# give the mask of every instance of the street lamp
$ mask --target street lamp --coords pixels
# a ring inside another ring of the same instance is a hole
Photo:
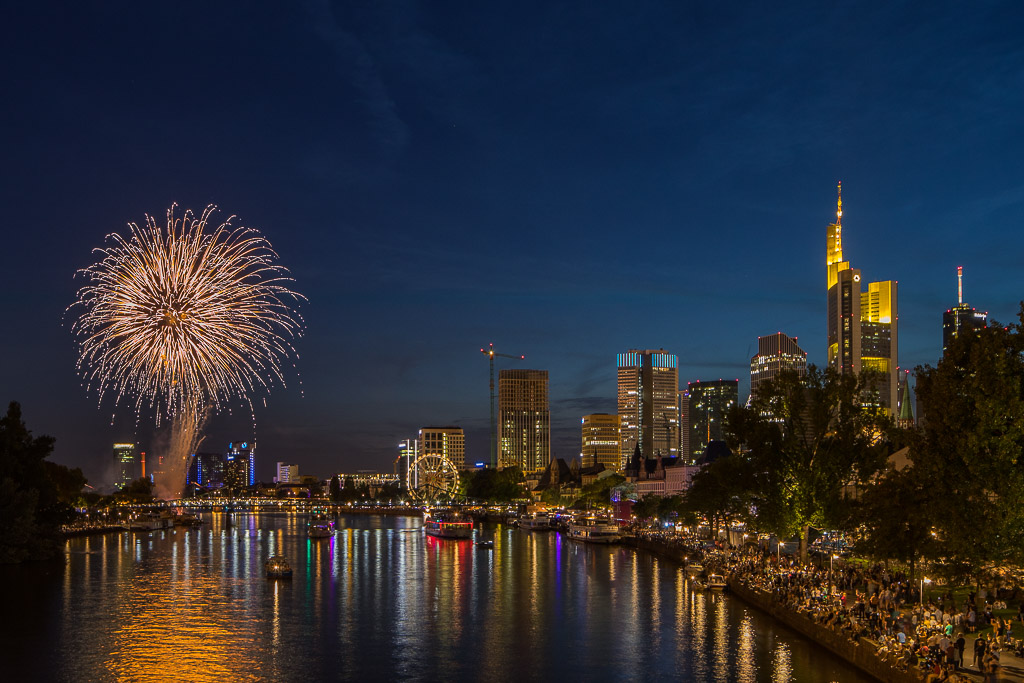
[[[931,580],[927,578],[922,578],[921,582],[920,591],[920,603],[923,607],[923,591],[925,583],[931,584]]]

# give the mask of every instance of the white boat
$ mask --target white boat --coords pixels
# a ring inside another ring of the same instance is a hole
[[[727,587],[727,583],[725,579],[722,575],[712,574],[708,576],[706,583],[707,588],[719,591],[723,590]]]
[[[468,539],[472,537],[473,523],[450,511],[425,511],[424,516],[423,528],[428,535],[440,538],[461,539]]]
[[[519,518],[519,528],[530,531],[546,531],[552,528],[549,516],[543,512],[538,512],[534,513],[528,512]]]
[[[692,577],[703,573],[703,566],[698,563],[687,563],[685,567],[686,573]]]
[[[334,527],[334,523],[324,515],[316,515],[311,517],[308,523],[307,532],[308,537],[314,539],[327,538],[333,535]]]
[[[139,513],[128,520],[128,529],[132,531],[141,531],[145,532],[159,530],[173,527],[173,520],[155,512],[146,512],[144,513]]]
[[[570,538],[586,542],[609,544],[618,542],[621,537],[620,529],[614,521],[602,517],[590,516],[575,520],[569,525],[569,532]]]

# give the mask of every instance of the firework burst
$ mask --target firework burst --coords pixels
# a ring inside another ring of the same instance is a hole
[[[289,288],[292,279],[267,240],[254,229],[232,226],[233,215],[211,231],[206,226],[217,207],[208,206],[199,217],[189,211],[177,218],[171,205],[164,228],[148,214],[144,225],[129,223],[129,235],[108,234],[107,246],[94,250],[103,258],[78,273],[88,280],[69,309],[82,309],[71,328],[79,344],[78,370],[90,389],[97,388],[100,404],[107,394],[116,394],[115,403],[131,400],[138,414],[144,406],[155,409],[157,425],[163,415],[185,424],[201,424],[206,409],[221,410],[229,401],[242,400],[252,409],[251,396],[255,390],[268,390],[276,381],[285,384],[283,364],[296,354],[290,341],[302,335],[303,321],[293,306],[305,298]]]

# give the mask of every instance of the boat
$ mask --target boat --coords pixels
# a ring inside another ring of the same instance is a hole
[[[707,588],[711,590],[722,591],[728,586],[724,576],[716,574],[710,574],[707,579],[706,584]]]
[[[204,523],[200,517],[188,512],[182,512],[177,514],[173,518],[173,522],[174,526],[199,527]]]
[[[542,510],[529,510],[519,519],[519,528],[530,531],[546,531],[551,529],[552,527],[550,518],[546,512]]]
[[[291,578],[293,572],[287,560],[284,556],[277,555],[270,558],[265,564],[266,575],[268,579],[287,578]]]
[[[699,563],[693,562],[695,563],[687,563],[685,567],[686,573],[691,576],[695,576],[700,574],[704,572],[703,566]]]
[[[486,541],[480,541],[476,542],[476,547],[483,549],[494,549],[494,540],[488,540]]]
[[[454,512],[445,510],[425,511],[424,516],[423,528],[428,535],[440,538],[461,539],[471,538],[473,530],[473,523]]]
[[[569,527],[569,535],[572,539],[586,542],[608,544],[619,542],[621,535],[618,525],[613,521],[605,517],[589,516],[572,521]]]
[[[130,518],[127,525],[129,530],[146,532],[164,529],[172,527],[173,523],[171,519],[155,512],[139,513]]]
[[[327,538],[333,536],[334,524],[326,515],[320,514],[310,516],[307,529],[308,538],[315,539]]]

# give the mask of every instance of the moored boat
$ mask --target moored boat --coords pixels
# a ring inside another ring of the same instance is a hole
[[[724,576],[716,574],[712,574],[707,577],[706,585],[708,589],[720,591],[725,589],[728,586]]]
[[[619,527],[614,521],[605,517],[589,516],[572,521],[569,527],[570,538],[591,543],[609,544],[618,542],[621,536]]]
[[[519,528],[530,531],[546,531],[552,528],[550,517],[549,517],[545,509],[532,507],[528,508],[526,513],[519,518]]]
[[[460,539],[466,539],[471,538],[473,530],[473,523],[454,512],[445,510],[425,511],[424,516],[423,528],[428,535],[441,538]]]
[[[173,523],[171,519],[155,512],[142,512],[135,515],[129,519],[127,526],[129,530],[146,532],[164,529],[172,527]]]

